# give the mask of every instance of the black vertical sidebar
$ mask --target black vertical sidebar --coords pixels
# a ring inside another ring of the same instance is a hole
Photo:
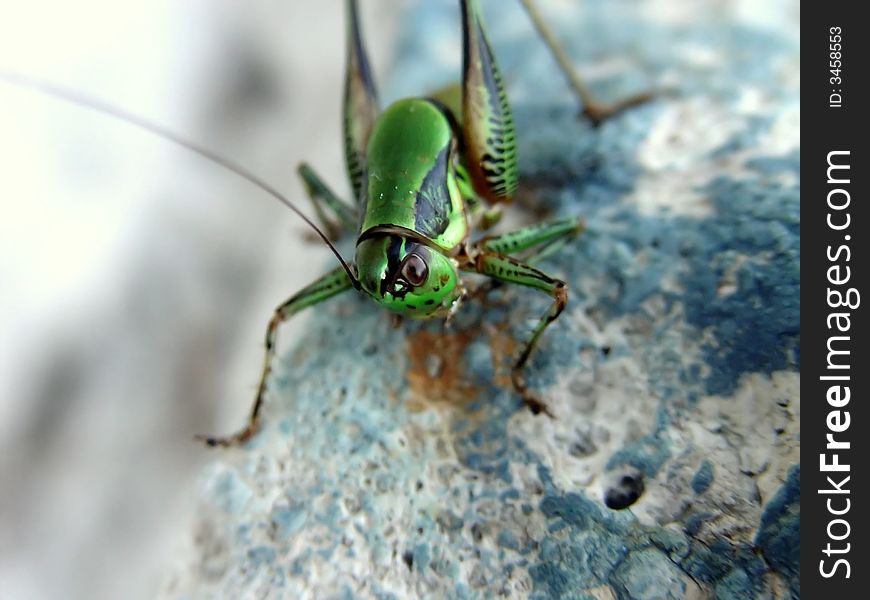
[[[867,527],[870,439],[870,414],[867,409],[870,368],[866,350],[870,345],[866,314],[870,304],[870,290],[866,285],[870,256],[866,250],[870,226],[867,210],[870,169],[867,150],[870,145],[870,99],[867,94],[870,26],[859,14],[861,3],[834,1],[803,4],[801,40],[802,121],[801,276],[801,594],[806,598],[866,599],[870,585],[870,532]]]

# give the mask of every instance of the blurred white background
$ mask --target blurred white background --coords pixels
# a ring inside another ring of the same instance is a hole
[[[212,453],[191,440],[194,433],[227,433],[244,423],[260,368],[264,328],[275,306],[332,264],[327,249],[301,240],[305,226],[283,206],[231,174],[171,144],[110,117],[0,82],[0,555],[0,598],[132,598],[153,596],[189,531],[186,517],[194,502],[199,472]],[[306,159],[342,194],[347,192],[340,143],[340,103],[344,55],[343,1],[308,0],[247,2],[198,0],[23,2],[1,0],[0,5],[0,67],[77,90],[133,112],[243,164],[311,211],[294,173],[297,162]],[[385,76],[403,2],[365,0],[361,9],[375,73]],[[281,330],[282,340],[291,338],[297,323]]]

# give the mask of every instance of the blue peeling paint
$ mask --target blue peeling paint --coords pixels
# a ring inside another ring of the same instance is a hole
[[[587,528],[592,520],[600,520],[601,512],[600,505],[578,494],[570,493],[562,497],[548,496],[543,499],[540,506],[542,513],[549,518],[558,517],[575,528],[582,530]]]
[[[414,549],[412,554],[413,558],[413,568],[418,572],[424,572],[430,565],[431,555],[427,544],[419,544]]]
[[[691,484],[693,491],[697,494],[703,494],[709,487],[713,480],[714,473],[712,464],[708,459],[704,459],[692,479]]]
[[[610,576],[609,581],[621,600],[682,600],[689,579],[677,566],[661,553],[652,549],[644,549],[629,554]]]
[[[530,567],[529,572],[535,584],[536,591],[545,593],[536,597],[540,598],[563,598],[569,589],[569,574],[553,562],[545,561]]]
[[[270,524],[276,538],[281,541],[286,541],[290,536],[301,528],[305,521],[307,513],[303,506],[277,506],[271,511]]]
[[[765,559],[774,569],[785,577],[794,593],[799,595],[800,587],[799,569],[800,547],[800,465],[794,465],[789,472],[787,480],[767,505],[762,516],[755,542],[761,550]]]
[[[212,488],[216,504],[223,510],[229,513],[238,513],[245,507],[253,495],[252,491],[238,475],[235,471],[226,471],[217,476],[212,484]]]
[[[248,557],[253,567],[256,568],[265,564],[271,564],[276,559],[276,550],[270,546],[256,546],[248,550]]]
[[[512,550],[517,551],[519,550],[519,543],[516,537],[512,531],[505,529],[499,531],[495,542],[501,547]]]
[[[747,161],[746,166],[760,173],[770,175],[782,174],[784,173],[799,178],[800,174],[800,153],[796,151],[789,154],[782,156],[756,157]]]
[[[692,514],[686,521],[684,530],[687,535],[694,537],[699,533],[705,522],[709,521],[715,517],[715,515],[705,512]]]
[[[683,280],[686,290],[685,301],[687,321],[701,330],[710,327],[716,333],[717,345],[705,347],[705,358],[713,372],[705,383],[708,393],[727,394],[733,392],[741,374],[752,372],[771,373],[778,370],[799,368],[799,348],[800,284],[799,191],[763,181],[751,182],[718,178],[706,188],[718,211],[717,218],[700,222],[691,249],[690,262],[695,267]],[[717,292],[723,272],[737,263],[726,259],[730,250],[751,258],[736,269],[738,290],[722,298]]]

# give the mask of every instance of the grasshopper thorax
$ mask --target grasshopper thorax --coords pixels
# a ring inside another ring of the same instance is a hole
[[[456,267],[450,258],[425,244],[397,234],[378,234],[359,241],[356,251],[356,264],[361,287],[375,302],[392,311],[414,318],[426,318],[446,315],[461,295]]]
[[[417,319],[445,315],[460,296],[456,263],[448,256],[468,235],[468,226],[464,202],[456,178],[457,143],[453,126],[442,108],[429,100],[413,98],[398,101],[385,110],[374,125],[367,147],[362,190],[363,207],[355,261],[361,288],[379,304],[388,309]]]
[[[362,189],[363,211],[359,232],[363,236],[373,229],[385,226],[400,227],[428,240],[448,253],[468,236],[468,224],[465,212],[465,204],[457,181],[456,164],[458,157],[457,139],[449,118],[439,106],[427,99],[411,98],[395,102],[384,111],[375,124],[368,142],[365,160],[366,166]]]

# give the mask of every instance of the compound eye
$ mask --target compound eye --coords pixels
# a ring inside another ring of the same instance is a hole
[[[428,277],[428,266],[424,259],[418,255],[412,253],[404,261],[401,272],[402,278],[414,287],[421,285],[425,282]]]

